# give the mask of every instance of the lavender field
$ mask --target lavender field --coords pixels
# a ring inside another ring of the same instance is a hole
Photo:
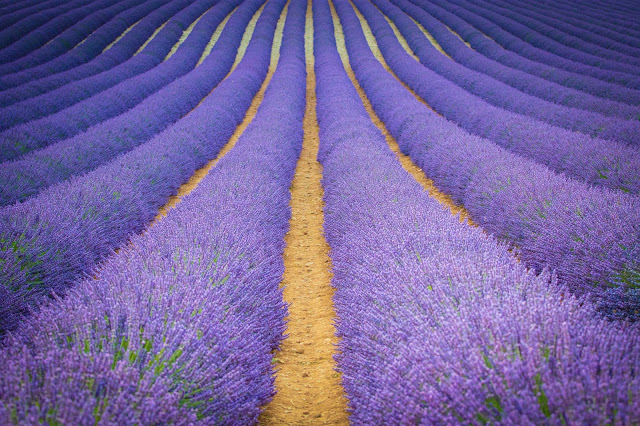
[[[319,424],[640,425],[640,3],[630,0],[171,0],[0,0],[0,425]]]

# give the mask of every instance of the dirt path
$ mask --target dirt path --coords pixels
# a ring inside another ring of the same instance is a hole
[[[452,214],[459,214],[461,223],[466,219],[468,223],[475,226],[466,210],[461,206],[457,204],[446,194],[437,189],[433,181],[427,178],[423,170],[413,163],[410,157],[401,152],[397,142],[393,138],[384,124],[377,115],[374,110],[364,91],[358,82],[350,65],[342,27],[334,7],[333,3],[329,0],[334,24],[334,29],[337,46],[344,66],[364,105],[371,119],[384,135],[388,145],[396,155],[403,168],[414,177],[416,181],[421,184],[424,190],[428,192],[430,196],[445,206],[449,208]],[[368,25],[358,10],[354,7],[362,26],[368,42],[374,54],[390,74],[400,81],[385,62]],[[405,85],[408,90],[424,103],[413,91]]]
[[[348,423],[347,404],[333,358],[336,348],[337,340],[333,323],[335,316],[332,300],[334,291],[330,284],[331,277],[330,268],[329,247],[323,236],[323,189],[321,185],[322,168],[316,159],[319,141],[316,113],[315,79],[313,55],[313,26],[310,0],[309,0],[305,33],[305,46],[307,62],[307,104],[304,121],[304,138],[302,151],[291,188],[291,201],[292,215],[284,253],[285,271],[283,279],[285,301],[290,303],[287,330],[288,338],[284,340],[280,351],[274,355],[277,365],[276,387],[277,393],[260,418],[260,424],[288,425],[301,424],[330,424],[335,425]]]
[[[243,120],[236,128],[233,134],[229,140],[220,151],[215,159],[210,160],[206,165],[196,171],[189,180],[179,187],[176,195],[171,196],[165,205],[160,208],[158,213],[154,220],[149,226],[151,226],[166,216],[169,210],[174,207],[187,195],[195,189],[200,182],[209,172],[234,146],[247,127],[253,119],[263,99],[267,87],[275,71],[279,58],[279,54],[286,14],[287,12],[289,3],[287,3],[283,9],[277,24],[272,46],[270,62],[267,75],[259,90],[253,99],[247,111]],[[252,19],[253,25],[247,28],[236,61],[232,70],[235,68],[243,56],[252,34],[257,20],[264,7],[264,4],[256,13]],[[231,70],[227,76],[231,75]],[[204,101],[205,97],[198,105]]]

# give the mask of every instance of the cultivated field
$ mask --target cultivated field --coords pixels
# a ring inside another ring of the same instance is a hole
[[[467,424],[632,425],[640,422],[640,4],[632,0],[266,0],[0,0],[0,425],[297,424]]]

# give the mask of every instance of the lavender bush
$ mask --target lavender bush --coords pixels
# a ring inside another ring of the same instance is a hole
[[[351,62],[357,77],[376,111],[400,146],[438,187],[467,209],[473,220],[489,232],[519,247],[521,260],[529,267],[539,271],[548,266],[555,269],[561,282],[579,294],[591,294],[597,297],[600,308],[615,317],[640,318],[640,199],[622,193],[590,186],[554,173],[545,167],[504,150],[485,139],[471,135],[436,114],[417,100],[394,78],[387,72],[373,55],[367,44],[358,19],[349,3],[337,0],[336,5],[342,21]]]
[[[0,129],[5,129],[58,112],[96,94],[112,88],[108,95],[117,99],[119,103],[108,108],[101,108],[97,115],[84,111],[82,115],[95,116],[97,120],[104,119],[101,113],[105,113],[107,117],[117,115],[120,107],[124,111],[159,84],[181,75],[193,68],[198,58],[193,61],[190,57],[197,56],[196,51],[211,25],[199,25],[193,29],[194,33],[185,44],[194,45],[191,54],[184,59],[184,63],[177,64],[169,59],[171,65],[163,65],[157,69],[164,78],[158,78],[156,72],[149,71],[162,63],[171,49],[178,41],[186,28],[196,19],[215,4],[210,0],[200,0],[193,3],[171,18],[151,42],[138,54],[109,70],[88,78],[72,82],[50,92],[19,102],[0,110]],[[100,96],[96,96],[90,103],[105,102]],[[209,31],[209,36],[215,31],[215,26]],[[154,86],[149,86],[148,81],[152,81]],[[208,43],[208,37],[204,43]]]
[[[493,39],[506,49],[532,60],[576,73],[582,73],[609,82],[613,82],[622,86],[636,89],[640,88],[640,81],[635,74],[637,70],[633,67],[625,67],[621,64],[610,64],[603,60],[601,63],[593,63],[588,64],[565,58],[556,53],[546,51],[536,47],[510,33],[491,21],[455,3],[436,0],[427,0],[431,3],[436,4],[457,15],[468,22]],[[421,0],[411,0],[416,3]]]
[[[563,85],[585,91],[600,96],[624,102],[626,98],[622,93],[635,93],[640,86],[632,84],[628,87],[630,83],[626,75],[618,75],[609,71],[600,70],[563,60],[551,55],[542,62],[535,61],[526,56],[523,52],[504,49],[496,41],[488,39],[471,24],[464,20],[470,17],[464,12],[452,7],[453,13],[449,10],[440,7],[427,0],[409,0],[450,27],[475,49],[490,58],[509,66]],[[516,40],[514,44],[520,45]],[[525,42],[522,47],[527,46]]]
[[[15,43],[20,39],[34,30],[44,25],[49,21],[67,12],[83,6],[91,2],[91,0],[75,0],[68,3],[58,4],[54,7],[37,13],[33,16],[29,16],[28,19],[23,19],[11,25],[0,30],[0,49],[4,49],[9,46]]]
[[[422,67],[404,51],[386,20],[373,4],[359,0],[353,0],[366,18],[389,65],[399,77],[433,108],[468,131],[487,138],[512,151],[541,163],[556,171],[590,183],[634,193],[640,192],[640,153],[636,148],[551,126],[528,117],[512,113],[489,105],[482,99],[472,95],[441,76]],[[415,27],[415,23],[398,20],[397,25],[403,30],[407,24]],[[435,53],[418,49],[421,58]]]
[[[234,62],[236,51],[249,21],[264,0],[247,0],[233,15],[208,57],[194,70],[164,87],[127,112],[90,128],[85,132],[37,151],[11,162],[4,162],[0,168],[0,179],[6,179],[6,183],[0,190],[0,205],[6,205],[29,198],[48,186],[95,168],[149,140],[195,108],[228,73]],[[200,56],[204,47],[198,48],[197,43],[206,44],[210,34],[238,2],[234,0],[225,0],[197,25],[205,33],[193,34],[198,41],[191,41],[197,45],[185,42],[168,61],[155,69],[163,76],[164,65],[181,67],[185,64],[193,66]]]
[[[7,0],[3,2],[4,6],[0,11],[3,14],[0,17],[0,28],[7,28],[24,18],[55,6],[59,5],[58,0],[49,0],[43,1],[33,0],[17,1]]]
[[[6,48],[0,50],[0,62],[14,61],[43,46],[58,36],[74,24],[78,24],[84,18],[92,14],[117,3],[117,0],[98,0],[60,15],[33,31],[18,40]],[[84,37],[77,40],[77,42],[81,41]],[[89,33],[85,32],[85,37]]]
[[[556,21],[555,27],[551,26],[530,17],[525,16],[516,8],[507,8],[502,5],[489,4],[480,0],[464,4],[474,8],[478,7],[486,9],[487,16],[496,16],[495,22],[515,35],[533,45],[572,60],[585,63],[592,63],[599,66],[620,64],[626,70],[637,73],[640,62],[637,49],[626,54],[625,47],[618,49],[608,49],[597,44],[568,34],[565,30],[565,24]]]
[[[76,23],[49,42],[46,45],[36,49],[17,60],[6,58],[12,62],[19,61],[24,64],[37,65],[52,59],[72,49],[100,27],[108,22],[118,14],[137,4],[138,2],[120,0],[114,3],[113,5],[100,10],[90,15]]]
[[[99,55],[107,69],[133,55],[155,30],[159,26],[167,19],[185,6],[183,2],[176,0],[148,0],[148,1],[126,11],[122,13],[109,23],[95,32],[81,45],[49,61],[24,70],[18,63],[18,70],[12,63],[0,65],[0,74],[5,74],[0,77],[0,90],[4,90],[71,69],[79,65],[84,64]],[[115,46],[103,53],[104,49],[134,23],[139,23],[118,42],[118,49],[114,50]],[[124,51],[129,54],[124,56],[118,51]],[[140,22],[144,17],[145,25]]]
[[[91,172],[51,187],[22,204],[0,209],[0,250],[4,252],[5,261],[0,264],[0,282],[18,297],[19,305],[11,307],[0,301],[0,318],[10,324],[20,321],[10,317],[8,312],[23,311],[53,291],[62,295],[71,284],[90,272],[93,267],[125,242],[130,234],[140,232],[154,217],[159,209],[195,171],[217,155],[243,117],[266,75],[270,60],[270,50],[277,20],[286,0],[267,3],[258,21],[245,55],[235,71],[216,88],[195,111],[146,143]]]
[[[613,38],[612,33],[629,37],[624,40],[630,40],[637,39],[640,33],[637,23],[633,21],[633,17],[626,13],[621,15],[614,12],[611,15],[612,9],[609,7],[602,9],[598,3],[589,5],[586,8],[576,3],[570,4],[566,2],[557,2],[552,5],[548,3],[543,11],[562,15],[562,19],[568,18],[579,25],[592,24],[595,31],[604,29],[607,36]],[[634,43],[640,45],[640,40]]]
[[[483,55],[475,50],[467,46],[443,24],[421,9],[406,0],[394,0],[398,5],[413,16],[437,41],[450,57],[460,64],[473,70],[483,73],[503,82],[525,93],[565,106],[587,110],[608,116],[636,119],[640,113],[639,108],[631,103],[640,104],[640,92],[627,90],[625,95],[629,95],[625,102],[621,102],[605,99],[571,88],[544,79],[504,65]],[[423,51],[422,55],[435,53],[418,27],[398,7],[394,7],[389,1],[376,0],[375,4],[390,18],[394,21],[414,52]]]
[[[86,130],[93,125],[124,112],[178,77],[186,73],[193,68],[199,57],[198,53],[191,51],[184,63],[173,61],[168,61],[140,75],[133,77],[95,95],[58,112],[27,123],[6,129],[0,133],[0,162],[12,159],[34,150],[73,136]],[[14,124],[15,108],[4,116],[10,126]],[[17,114],[16,118],[19,123],[24,118]],[[184,0],[185,7],[190,0]]]
[[[578,37],[583,40],[596,44],[604,48],[619,51],[626,55],[637,56],[640,52],[640,40],[636,38],[612,31],[600,26],[583,16],[582,19],[576,19],[569,12],[562,15],[548,8],[545,10],[535,8],[527,4],[520,2],[506,2],[496,2],[496,4],[506,8],[517,8],[520,13],[526,16],[534,19],[551,27],[562,28],[563,32],[573,37]]]
[[[456,92],[463,94],[456,85],[477,96],[479,98],[472,98],[461,105],[466,106],[467,102],[474,103],[473,109],[480,108],[477,104],[479,100],[488,106],[496,106],[520,114],[535,118],[553,125],[584,133],[590,136],[619,141],[627,144],[640,145],[640,120],[635,119],[640,115],[640,109],[628,107],[625,115],[628,120],[612,117],[606,117],[600,114],[555,104],[524,93],[486,75],[469,69],[439,54],[431,44],[422,36],[422,49],[415,51],[421,62],[433,72],[410,66],[412,59],[402,48],[385,20],[374,10],[377,17],[375,26],[383,26],[389,36],[380,42],[384,54],[390,54],[390,44],[397,48],[398,52],[404,59],[404,68],[415,68],[415,73],[422,75],[418,79],[421,85],[433,84],[438,87],[439,93],[456,96]],[[365,10],[375,9],[370,3],[365,3]],[[497,114],[494,109],[491,114]],[[412,21],[409,25],[416,25]]]
[[[45,93],[64,85],[78,81],[96,74],[104,72],[131,58],[137,52],[131,50],[131,44],[135,45],[139,43],[139,48],[143,43],[141,39],[147,28],[135,32],[137,25],[128,34],[134,32],[134,39],[125,37],[126,46],[121,39],[103,54],[99,54],[107,45],[104,37],[93,38],[95,33],[100,34],[103,30],[114,29],[118,24],[118,20],[114,18],[91,35],[80,45],[75,46],[72,50],[81,50],[86,44],[90,50],[95,46],[97,51],[98,57],[90,60],[83,64],[74,63],[67,71],[62,71],[9,88],[0,92],[0,106],[5,107]],[[34,52],[33,56],[30,55],[22,59],[26,62],[34,61],[38,63],[38,52]],[[157,50],[150,48],[158,43],[154,38],[144,49],[148,52]],[[123,3],[130,3],[129,6],[134,6],[140,2],[127,0]],[[17,64],[20,60],[8,65]],[[66,52],[70,55],[73,52]],[[25,64],[25,68],[30,67]]]
[[[271,354],[283,337],[286,309],[279,286],[284,268],[282,255],[289,216],[289,188],[301,146],[306,83],[303,45],[306,1],[293,0],[289,6],[279,64],[256,116],[232,150],[183,202],[144,234],[133,238],[128,246],[98,268],[95,279],[80,282],[63,300],[57,300],[34,315],[22,329],[5,340],[0,357],[5,367],[0,374],[0,418],[5,423],[49,421],[67,423],[176,423],[255,424],[261,407],[274,395]]]
[[[527,270],[504,246],[480,230],[461,223],[427,194],[402,168],[367,115],[342,66],[335,47],[330,13],[326,1],[314,2],[321,157],[324,171],[326,237],[331,247],[340,350],[337,358],[351,411],[350,421],[355,424],[509,424],[604,423],[631,424],[640,413],[640,406],[635,396],[640,389],[637,371],[640,359],[634,348],[640,338],[639,327],[598,319],[591,304],[568,295],[548,272],[538,276]]]

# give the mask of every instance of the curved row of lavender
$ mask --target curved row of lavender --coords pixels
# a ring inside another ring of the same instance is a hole
[[[0,161],[5,161],[19,157],[34,150],[47,146],[85,131],[91,126],[123,113],[177,78],[191,70],[197,62],[202,51],[198,52],[190,51],[183,62],[169,60],[139,75],[132,77],[56,113],[3,130],[0,134]],[[11,109],[4,118],[12,125]],[[179,0],[185,7],[191,4],[191,0]],[[209,0],[198,1],[198,6],[202,6],[202,2],[209,4]],[[168,18],[172,15],[163,17]]]
[[[325,196],[325,230],[333,264],[337,329],[341,339],[337,359],[351,410],[350,421],[355,424],[575,424],[630,424],[640,415],[638,370],[640,355],[633,349],[640,341],[639,327],[598,319],[591,304],[567,295],[548,272],[538,276],[527,270],[504,246],[480,230],[461,223],[427,194],[402,167],[370,120],[343,69],[335,47],[330,14],[326,1],[314,3],[320,138]]]
[[[532,159],[554,170],[586,182],[636,194],[640,192],[640,152],[637,148],[555,127],[531,118],[500,109],[488,104],[482,99],[472,95],[453,83],[421,66],[403,49],[384,17],[376,7],[367,1],[353,0],[369,24],[387,63],[400,79],[410,87],[434,109],[469,132],[489,139],[511,151]],[[430,55],[440,55],[410,19],[400,11],[393,15],[394,23],[407,38],[421,58]],[[376,1],[377,5],[386,11],[396,7],[385,1]],[[411,34],[408,29],[416,30]]]
[[[541,50],[577,63],[593,66],[599,68],[614,70],[636,76],[640,70],[638,66],[638,59],[602,49],[598,49],[597,46],[589,46],[583,41],[578,41],[579,47],[569,47],[555,40],[553,32],[548,28],[543,35],[536,30],[529,27],[530,22],[524,23],[517,13],[509,11],[505,14],[504,9],[498,14],[497,8],[481,2],[472,3],[465,0],[445,0],[446,3],[453,3],[481,17],[491,21],[500,28],[513,36],[534,47]]]
[[[35,30],[27,34],[9,46],[0,50],[0,62],[6,62],[18,59],[43,46],[58,36],[70,27],[80,23],[81,20],[94,13],[101,11],[106,8],[116,5],[120,0],[97,0],[58,16]],[[85,31],[85,37],[88,35],[89,31]],[[78,39],[76,43],[81,41],[84,37]]]
[[[8,64],[0,65],[0,68],[7,70],[11,67],[15,72],[44,63],[72,50],[98,30],[105,25],[109,25],[117,15],[140,3],[129,0],[122,0],[110,7],[100,11],[88,17],[74,25],[63,33],[52,40],[44,46],[32,52],[17,60],[13,60]]]
[[[2,3],[6,3],[0,12],[3,14],[0,17],[0,28],[8,28],[12,25],[21,20],[32,15],[59,5],[59,0],[47,0],[43,1],[35,0],[26,0],[20,1],[6,0]]]
[[[69,2],[59,3],[55,7],[35,14],[35,15],[24,18],[14,24],[0,30],[0,49],[3,49],[15,43],[19,40],[38,28],[46,24],[53,19],[68,12],[86,5],[94,0],[73,0]]]
[[[129,59],[105,72],[67,84],[53,91],[16,103],[0,110],[0,129],[2,130],[49,115],[56,113],[95,95],[88,103],[93,104],[105,102],[104,96],[117,99],[118,104],[109,103],[107,108],[103,108],[97,113],[84,109],[79,115],[91,117],[101,121],[127,110],[159,87],[191,70],[198,60],[197,48],[185,47],[180,51],[183,57],[185,49],[192,50],[191,55],[182,58],[184,62],[178,62],[172,57],[163,64],[167,55],[179,40],[184,30],[206,11],[215,5],[217,1],[207,0],[197,0],[187,6],[171,18],[143,50]],[[214,26],[207,38],[190,35],[187,43],[192,44],[194,39],[203,40],[204,44],[200,50],[201,54],[215,28]],[[70,119],[66,113],[67,117],[56,118],[52,117],[57,124]],[[81,128],[92,123],[84,119]],[[197,26],[202,30],[203,25],[199,21]],[[193,28],[194,33],[199,28]],[[57,133],[64,134],[57,129]]]
[[[410,35],[416,48],[415,53],[426,67],[416,67],[412,58],[407,54],[393,35],[391,29],[384,19],[373,11],[377,18],[376,30],[381,31],[380,25],[391,39],[381,40],[380,46],[385,56],[400,57],[390,62],[396,62],[396,68],[405,68],[411,70],[416,85],[433,87],[435,91],[431,90],[439,100],[435,101],[434,108],[439,109],[438,102],[458,106],[462,109],[469,109],[474,112],[478,110],[486,112],[488,120],[502,122],[501,114],[508,120],[517,122],[522,120],[537,124],[539,120],[546,123],[585,134],[587,139],[596,137],[604,139],[618,141],[626,145],[640,145],[640,120],[627,120],[555,104],[524,93],[486,75],[469,69],[447,58],[438,52],[410,19],[401,14],[399,18],[406,18],[398,24],[404,29],[408,27],[416,30]],[[625,106],[628,119],[640,116],[640,107]],[[375,9],[374,5],[368,4],[367,10]],[[448,98],[459,98],[455,102]],[[461,117],[468,117],[467,112]]]
[[[240,123],[267,74],[270,60],[270,51],[276,24],[286,0],[269,1],[261,14],[243,59],[231,75],[226,79],[190,114],[147,142],[90,172],[50,187],[35,197],[21,204],[0,209],[0,248],[5,258],[0,267],[0,324],[0,333],[15,328],[29,308],[53,292],[63,294],[70,285],[90,272],[95,265],[127,241],[130,234],[140,232],[155,216],[158,210],[194,172],[216,156]]]
[[[517,9],[521,15],[537,21],[550,27],[560,29],[565,33],[572,37],[577,37],[585,41],[596,44],[604,48],[610,49],[621,52],[628,55],[634,55],[637,57],[640,53],[640,39],[617,33],[606,28],[596,25],[583,15],[582,19],[576,19],[568,13],[559,14],[548,8],[544,10],[532,6],[523,2],[517,0],[512,2],[506,1],[498,1],[493,3],[505,8]],[[566,41],[570,43],[574,40],[572,38]]]
[[[19,60],[24,63],[29,63],[33,66],[54,58],[72,49],[79,43],[118,14],[123,11],[134,5],[132,1],[121,0],[116,2],[111,6],[100,10],[79,21],[51,40],[45,45],[36,49],[20,58]],[[16,62],[18,59],[12,58],[6,58],[7,61]]]
[[[414,5],[418,6],[430,15],[436,18],[456,32],[466,42],[470,44],[472,48],[487,57],[508,67],[522,71],[562,85],[605,98],[636,105],[640,96],[636,90],[598,79],[573,70],[558,69],[546,63],[540,63],[529,59],[519,54],[503,48],[494,41],[486,37],[474,27],[456,15],[427,1],[421,0],[410,0]],[[395,0],[391,1],[402,8],[402,4]]]
[[[584,7],[580,4],[573,3],[568,5],[566,2],[554,2],[553,4],[549,3],[545,4],[545,12],[555,12],[563,17],[570,17],[574,18],[574,22],[589,22],[597,29],[603,27],[611,31],[607,32],[608,36],[613,32],[626,35],[635,39],[640,35],[640,28],[631,16],[626,12],[621,15],[612,11],[610,5],[602,9],[600,4],[591,4]]]
[[[477,13],[482,12],[483,16],[487,17],[504,29],[534,46],[571,60],[600,67],[629,72],[637,75],[640,71],[640,59],[637,51],[629,55],[619,50],[615,51],[604,48],[592,43],[568,35],[562,32],[562,24],[557,29],[541,23],[533,19],[522,16],[519,12],[490,4],[481,0],[476,0],[472,2],[463,1],[458,4]]]
[[[170,16],[176,13],[185,5],[181,2],[176,0],[149,0],[123,12],[89,36],[83,43],[78,45],[73,49],[45,63],[25,69],[17,62],[18,70],[13,69],[14,65],[12,63],[0,65],[0,73],[5,74],[0,77],[0,90],[4,90],[14,87],[55,74],[70,70],[91,60],[100,54],[103,64],[103,69],[107,69],[133,55],[138,49],[164,21],[152,22],[154,18],[171,10]],[[132,26],[132,30],[127,32],[120,40],[119,49],[112,52],[113,47],[103,51],[116,39]],[[128,53],[124,58],[118,50]]]
[[[118,116],[91,127],[87,131],[21,157],[13,161],[2,163],[0,167],[0,178],[4,183],[0,190],[0,207],[25,200],[49,186],[94,169],[101,165],[147,141],[193,110],[227,75],[234,62],[237,50],[249,21],[262,4],[264,0],[246,0],[231,18],[210,53],[197,68],[168,84],[131,109]],[[165,64],[171,62],[180,66],[186,63],[192,65],[197,61],[214,30],[239,2],[238,0],[223,0],[200,20],[187,40]],[[162,64],[157,70],[162,74]]]
[[[506,50],[533,61],[573,73],[594,77],[604,82],[613,83],[627,88],[640,89],[640,82],[637,76],[627,73],[579,63],[535,47],[505,31],[489,20],[455,4],[436,0],[410,0],[415,4],[424,8],[428,13],[433,13],[430,5],[436,5],[464,20],[495,41],[487,40]],[[465,40],[465,36],[460,34]],[[459,31],[452,27],[457,32]]]
[[[409,17],[402,17],[400,10],[404,11],[424,27],[452,59],[470,69],[483,73],[530,95],[565,106],[587,110],[609,116],[637,118],[639,114],[640,92],[626,89],[624,94],[626,99],[622,102],[606,99],[549,81],[537,76],[504,65],[483,55],[470,47],[457,37],[442,23],[407,0],[394,0],[399,7],[393,7],[389,1],[376,1],[377,6],[398,25]],[[414,51],[418,50],[418,46],[429,43],[416,25],[404,25],[401,31]],[[421,48],[431,51],[429,45]]]
[[[561,282],[567,284],[574,292],[594,295],[603,310],[611,315],[640,319],[640,201],[638,197],[589,185],[552,172],[546,167],[509,152],[486,139],[469,134],[454,124],[439,116],[419,101],[386,71],[370,50],[357,17],[350,4],[336,1],[344,28],[347,47],[356,76],[379,115],[401,147],[438,187],[467,209],[473,220],[489,232],[519,248],[521,260],[529,267],[539,271],[546,267],[555,268]]]
[[[95,48],[97,52],[94,58],[80,64],[71,62],[71,66],[65,71],[57,72],[51,75],[31,80],[15,87],[0,91],[0,106],[5,107],[48,92],[72,83],[77,83],[86,78],[111,70],[129,59],[140,56],[138,50],[149,40],[148,33],[149,25],[138,25],[146,20],[153,20],[154,16],[148,17],[143,16],[139,22],[121,39],[116,42],[112,47],[103,52],[107,45],[103,36],[105,32],[111,33],[116,30],[119,24],[116,18],[96,31],[84,42],[67,54],[71,55],[76,50],[81,49],[86,45],[90,50]],[[144,48],[148,53],[155,52],[163,42],[157,41],[155,36]],[[93,34],[103,34],[97,38],[93,38]],[[157,0],[148,0],[152,3]],[[125,17],[128,12],[124,12]]]
[[[304,51],[305,0],[292,0],[288,11],[278,66],[255,118],[233,148],[187,197],[165,218],[142,234],[132,238],[129,245],[104,263],[95,273],[97,278],[81,282],[62,300],[56,300],[33,316],[20,330],[5,340],[0,356],[4,368],[0,373],[0,419],[4,423],[60,422],[66,424],[158,424],[200,422],[207,424],[255,424],[261,408],[274,395],[272,353],[284,336],[286,308],[279,286],[284,268],[282,253],[290,215],[289,188],[302,143],[306,85]]]

